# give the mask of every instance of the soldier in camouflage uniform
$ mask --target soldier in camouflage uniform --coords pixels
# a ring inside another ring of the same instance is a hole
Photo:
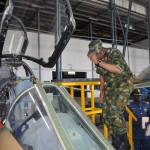
[[[102,47],[102,42],[99,40],[94,40],[89,44],[89,48],[88,55],[89,59],[95,64],[97,73],[100,74],[100,83],[101,81],[100,88],[100,99],[103,103],[103,116],[104,122],[112,132],[112,145],[118,150],[129,150],[130,148],[129,142],[127,136],[127,131],[125,119],[123,114],[127,105],[127,99],[133,90],[132,73],[125,61],[123,56],[119,50],[118,49],[106,48]]]

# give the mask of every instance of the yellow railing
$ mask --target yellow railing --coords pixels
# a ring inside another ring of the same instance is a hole
[[[126,107],[126,110],[128,114],[128,123],[129,121],[128,130],[128,136],[131,148],[131,150],[133,150],[133,144],[132,131],[132,119],[135,121],[137,121],[137,119],[133,113],[132,113],[128,107]]]
[[[62,86],[69,86],[70,88],[70,94],[74,99],[74,88],[75,86],[79,86],[81,91],[81,107],[84,112],[88,115],[91,115],[92,117],[92,121],[95,125],[95,116],[96,114],[100,114],[102,113],[102,109],[101,108],[97,108],[95,107],[94,92],[94,86],[96,85],[100,85],[100,82],[98,81],[90,81],[86,82],[58,82],[56,83]],[[85,86],[90,86],[91,100],[91,107],[85,108],[85,101],[86,103],[85,94]]]
[[[92,122],[95,124],[95,115],[97,114],[101,114],[102,112],[102,108],[97,108],[95,107],[94,90],[94,86],[96,85],[100,85],[100,81],[90,81],[82,82],[84,81],[76,82],[71,82],[65,81],[67,82],[62,81],[64,82],[58,82],[56,83],[62,86],[65,86],[70,87],[70,94],[74,99],[74,89],[76,89],[75,86],[79,86],[80,88],[81,89],[77,89],[81,91],[81,106],[82,110],[88,115],[91,115]],[[132,131],[132,119],[136,121],[137,121],[137,119],[134,115],[127,106],[126,111],[128,112],[129,116],[129,121],[128,136],[131,147],[131,150],[133,149]],[[85,96],[85,86],[90,86],[90,90],[89,91],[91,94],[91,107],[86,108],[85,105],[86,101]],[[106,125],[104,125],[104,134],[105,138],[109,139],[108,138],[108,129]]]

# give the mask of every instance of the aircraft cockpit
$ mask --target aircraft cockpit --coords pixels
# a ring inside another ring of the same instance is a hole
[[[28,147],[37,150],[41,150],[44,146],[44,150],[48,150],[52,149],[57,150],[66,149],[70,150],[73,149],[80,150],[84,149],[89,150],[103,150],[112,148],[108,142],[99,132],[91,122],[89,118],[84,114],[79,106],[71,97],[68,93],[65,88],[61,87],[54,83],[39,83],[34,86],[28,89],[24,92],[16,99],[11,108],[5,123],[7,128],[11,131],[13,135],[21,145],[23,148]]]

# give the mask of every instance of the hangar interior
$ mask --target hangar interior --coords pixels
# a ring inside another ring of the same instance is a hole
[[[6,86],[6,82],[0,85],[1,89],[5,89],[9,93],[10,89],[16,90],[15,94],[19,95],[16,99],[11,95],[16,100],[9,111],[6,123],[8,128],[13,130],[13,134],[21,141],[21,146],[25,149],[23,139],[33,147],[29,139],[26,140],[26,134],[21,137],[17,137],[17,130],[22,129],[24,121],[28,122],[32,118],[38,118],[37,112],[26,112],[29,110],[24,110],[26,115],[33,116],[26,119],[23,115],[22,122],[18,127],[14,129],[11,120],[15,115],[16,111],[20,105],[24,103],[24,97],[30,98],[30,102],[34,103],[34,107],[40,108],[42,115],[47,117],[51,116],[51,121],[48,121],[48,127],[52,120],[53,128],[53,134],[57,133],[56,138],[58,149],[65,149],[72,150],[73,148],[78,149],[78,142],[84,141],[76,141],[79,136],[82,140],[86,137],[84,142],[89,141],[93,144],[90,146],[81,144],[79,149],[83,150],[88,147],[91,150],[93,146],[97,149],[106,149],[114,150],[111,145],[95,128],[82,112],[76,103],[67,101],[72,98],[65,91],[65,89],[46,83],[49,81],[54,81],[63,86],[69,91],[72,97],[78,101],[82,109],[87,115],[91,115],[92,122],[95,123],[96,115],[101,114],[102,110],[101,106],[96,102],[99,95],[99,86],[98,75],[95,71],[95,68],[87,58],[88,45],[92,39],[102,39],[104,47],[116,47],[123,53],[126,60],[134,75],[138,75],[143,69],[148,68],[139,75],[144,81],[144,85],[140,83],[135,84],[135,88],[150,88],[148,79],[143,79],[144,78],[149,76],[149,67],[150,60],[149,43],[150,11],[150,2],[147,0],[72,0],[28,0],[24,1],[20,0],[3,0],[0,2],[1,30],[1,49],[4,49],[1,53],[2,64],[10,65],[14,68],[16,76],[30,75],[36,77],[32,79],[23,79],[22,83],[17,82],[12,89],[12,80],[10,86]],[[73,125],[78,132],[70,131],[71,130],[66,123],[65,119]],[[47,98],[52,104],[56,113],[49,109],[53,108],[47,104]],[[108,138],[107,130],[104,125],[104,136]],[[3,103],[6,103],[6,95],[2,95]],[[32,87],[31,81],[37,84],[36,87]],[[69,117],[65,114],[64,119],[61,113],[68,113]],[[2,12],[10,6],[6,14]],[[6,75],[9,71],[2,68]],[[54,104],[52,101],[52,97],[57,100]],[[133,142],[130,134],[130,145]],[[86,104],[90,104],[90,108],[86,108]],[[78,135],[75,139],[71,134]],[[42,99],[44,103],[38,103]],[[39,81],[45,82],[40,85]],[[8,76],[3,78],[10,78],[9,73]],[[70,85],[68,81],[74,82]],[[1,116],[5,118],[6,113]],[[45,123],[49,118],[45,118]],[[41,134],[45,134],[41,129]],[[83,82],[90,81],[88,84]],[[35,140],[36,135],[32,136]],[[27,104],[31,107],[33,104]],[[136,118],[131,114],[134,120]],[[24,62],[20,62],[25,58]],[[53,93],[49,93],[50,89]],[[85,101],[87,97],[89,101]],[[10,23],[8,28],[7,23]],[[59,99],[62,98],[64,102]],[[58,129],[61,128],[62,132]],[[46,94],[48,94],[46,99]]]
[[[52,74],[57,69],[59,73],[57,75],[58,79],[62,78],[61,72],[64,71],[65,72],[73,69],[77,72],[84,72],[87,74],[87,78],[93,78],[97,77],[93,70],[94,70],[91,65],[87,59],[86,54],[88,50],[88,44],[91,39],[101,39],[107,47],[116,46],[121,51],[125,54],[125,57],[132,71],[136,75],[149,65],[149,51],[146,51],[149,49],[148,30],[148,25],[149,21],[146,21],[149,19],[146,12],[148,11],[148,1],[137,0],[132,2],[124,0],[120,1],[116,1],[102,0],[90,0],[86,1],[74,0],[76,1],[71,0],[70,2],[75,20],[76,20],[76,28],[74,32],[70,41],[62,54],[62,62],[59,61],[58,68],[53,67],[50,71],[44,68],[39,69],[37,65],[31,65],[37,77],[42,81],[53,80]],[[46,0],[43,5],[42,1],[38,0],[31,5],[31,1],[22,2],[24,1],[14,1],[15,7],[14,14],[22,19],[26,25],[26,29],[28,33],[29,43],[26,53],[30,55],[34,53],[37,57],[47,59],[52,53],[52,49],[55,43],[55,39],[51,38],[52,42],[46,42],[48,34],[49,33],[55,34],[58,30],[51,26],[55,22],[51,15],[47,15],[55,12],[54,5],[49,5],[52,3]],[[8,2],[4,0],[1,3],[1,12],[6,7]],[[11,33],[8,38],[9,44],[14,34]],[[63,26],[65,19],[61,16],[62,21],[61,26]],[[35,32],[39,30],[41,34],[39,37]],[[80,61],[76,62],[75,57],[79,57]],[[47,72],[48,76],[45,77],[43,71]],[[16,43],[12,44],[15,50]],[[6,43],[6,47],[9,47],[10,45]],[[26,12],[27,7],[30,11]],[[40,52],[36,52],[38,48]],[[83,62],[81,66],[79,62]],[[38,16],[39,18],[39,25],[38,22]],[[63,31],[59,31],[58,34]],[[36,71],[40,70],[41,72]],[[32,43],[30,42],[32,39]],[[70,54],[73,53],[74,55]]]

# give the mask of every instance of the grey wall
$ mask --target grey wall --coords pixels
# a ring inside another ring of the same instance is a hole
[[[87,72],[87,78],[92,78],[92,65],[90,61],[87,57],[88,45],[90,41],[72,38],[69,42],[64,51],[62,55],[62,70],[65,71],[70,71],[71,67],[74,71],[83,72]],[[141,46],[137,47],[138,48],[132,47],[127,48],[126,54],[125,58],[128,64],[135,75],[136,75],[145,68],[149,65],[149,51],[147,50],[142,49]],[[45,34],[41,34],[40,36],[41,40],[40,49],[41,47],[41,57],[43,57],[47,62],[49,55],[50,57],[53,51],[54,40],[54,36]],[[30,33],[29,31],[28,35],[29,41],[29,45],[26,54],[29,55],[38,57],[38,53],[37,34],[35,33]],[[55,65],[54,68],[45,68],[41,67],[41,80],[44,81],[48,81],[52,79],[52,71],[55,71]],[[39,65],[36,64],[29,61],[25,61],[29,64],[38,79],[39,73]],[[7,51],[8,50],[10,45],[9,44],[11,40],[12,36],[9,36],[8,39],[9,39],[6,46],[5,44],[5,51]],[[15,51],[17,49],[19,41],[17,43],[14,39],[13,45],[13,50],[11,51]],[[111,47],[111,45],[104,42],[103,46],[106,47]],[[118,49],[122,52],[123,47],[118,45]],[[14,38],[15,39],[20,39],[16,37],[18,37],[18,33],[15,33]],[[94,77],[97,78],[98,76],[94,70]],[[19,70],[22,71],[22,69]]]

